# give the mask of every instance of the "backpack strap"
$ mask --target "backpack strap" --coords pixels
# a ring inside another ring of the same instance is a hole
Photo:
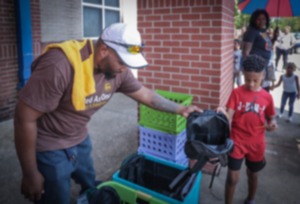
[[[123,161],[121,165],[119,174],[120,178],[123,178],[127,180],[135,183],[136,182],[140,182],[141,185],[143,182],[143,181],[140,175],[142,175],[143,167],[145,162],[145,158],[141,155],[134,153],[125,160]]]
[[[169,186],[169,189],[172,191],[176,191],[174,190],[182,185],[193,173],[196,173],[201,170],[206,163],[209,159],[209,158],[203,155],[200,155],[196,163],[191,169],[189,168],[188,168],[184,170],[179,174],[174,179]]]
[[[200,171],[203,167],[209,160],[209,158],[207,156],[203,155],[199,155],[199,156],[196,163],[194,165],[191,169],[190,171],[194,173]]]
[[[169,188],[171,191],[175,191],[176,187],[177,188],[190,176],[191,172],[189,169],[186,169],[182,171],[175,177],[171,183],[170,185],[169,183]]]

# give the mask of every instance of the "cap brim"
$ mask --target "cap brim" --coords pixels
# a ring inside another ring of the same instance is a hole
[[[135,54],[130,53],[123,47],[109,42],[105,42],[105,40],[104,39],[105,44],[106,44],[115,51],[125,65],[131,68],[138,69],[148,66],[148,63],[144,57],[141,53]]]

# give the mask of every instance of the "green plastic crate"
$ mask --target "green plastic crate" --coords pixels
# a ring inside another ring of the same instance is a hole
[[[109,186],[115,189],[120,198],[122,202],[120,203],[125,204],[136,204],[140,203],[157,204],[168,204],[168,203],[161,200],[153,197],[153,196],[137,190],[133,189],[122,184],[118,183],[114,181],[108,181],[103,183],[97,186],[98,189],[104,186]]]
[[[186,118],[180,115],[158,111],[141,104],[140,107],[140,119],[139,124],[143,126],[172,134],[177,134],[183,131],[186,127]],[[193,98],[193,96],[188,94],[178,93],[159,90],[156,90],[157,93],[165,98],[166,98],[172,101],[185,106],[191,105]]]

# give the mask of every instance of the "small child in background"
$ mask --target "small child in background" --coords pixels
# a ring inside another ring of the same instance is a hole
[[[283,92],[281,100],[280,113],[276,117],[281,118],[283,114],[287,99],[289,99],[289,109],[287,122],[292,122],[292,118],[295,100],[297,96],[298,100],[300,96],[299,93],[299,82],[298,75],[297,77],[294,73],[296,67],[294,63],[287,63],[286,68],[286,72],[285,74],[280,76],[279,82],[274,86],[273,85],[273,89],[279,87],[283,81]]]
[[[240,41],[237,39],[235,39],[234,42],[234,74],[233,79],[235,84],[236,83],[239,87],[241,84],[241,69],[242,65],[241,67],[242,59],[242,53],[240,49]]]

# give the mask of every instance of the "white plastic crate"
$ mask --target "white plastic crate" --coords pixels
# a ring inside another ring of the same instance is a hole
[[[176,135],[169,134],[167,133],[141,126],[139,127],[140,133],[140,140],[139,151],[144,153],[149,154],[160,157],[167,160],[173,161],[177,161],[185,156],[186,157],[184,153],[184,145],[186,141],[186,132],[185,130],[180,133]]]

